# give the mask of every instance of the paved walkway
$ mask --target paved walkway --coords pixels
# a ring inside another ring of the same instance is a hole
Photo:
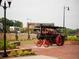
[[[59,59],[55,57],[46,56],[42,55],[38,55],[36,56],[27,56],[21,57],[9,58],[3,58],[6,59]]]
[[[36,47],[35,45],[22,46],[21,48],[24,48],[25,47],[25,48],[32,48],[32,51],[34,51],[37,54],[37,56],[16,57],[16,58],[8,58],[8,59],[31,59],[32,58],[32,59],[39,59],[40,58],[40,59],[79,59],[79,45],[63,45],[63,46],[56,46],[56,45],[50,46],[50,47],[47,47],[45,48],[45,47]],[[7,58],[6,59],[7,59]]]
[[[79,45],[66,45],[62,46],[59,47],[57,46],[47,47],[49,48],[39,47],[40,48],[34,47],[33,50],[37,55],[43,55],[47,56],[56,57],[60,59],[79,59]]]

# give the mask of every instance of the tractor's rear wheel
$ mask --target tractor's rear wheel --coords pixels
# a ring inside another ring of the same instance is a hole
[[[57,46],[62,46],[64,44],[64,40],[62,36],[60,35],[59,34],[56,38],[56,42]]]

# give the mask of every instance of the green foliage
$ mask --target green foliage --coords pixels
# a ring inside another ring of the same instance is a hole
[[[30,50],[29,55],[35,55],[35,53],[31,51]]]
[[[11,49],[15,49],[16,47],[16,45],[14,44],[10,44],[8,48]]]
[[[24,51],[24,55],[31,55],[31,52],[29,51]]]
[[[67,35],[74,35],[78,33],[79,31],[79,29],[73,29],[67,28],[66,31],[67,31]]]
[[[7,55],[11,57],[14,56],[18,56],[17,50],[13,50],[10,52],[11,53]]]
[[[18,56],[23,56],[24,54],[22,50],[18,50],[18,52],[17,50]]]
[[[67,40],[74,41],[78,41],[78,39],[76,35],[72,36],[67,36]]]
[[[31,55],[35,55],[35,53],[34,52],[25,50],[26,51],[20,50],[17,51],[17,52],[19,56]]]
[[[35,55],[35,53],[34,52],[25,50],[26,51],[22,50],[13,50],[8,54],[10,57],[17,56],[22,56],[31,55]]]
[[[67,35],[74,35],[75,33],[76,32],[72,29],[67,28],[66,31],[67,31]]]
[[[16,45],[14,44],[9,44],[9,41],[6,41],[6,49],[15,49],[16,47]],[[4,40],[2,40],[4,39],[0,40],[0,50],[3,50],[4,48]]]
[[[24,51],[24,55],[28,55],[29,52],[28,51]]]
[[[0,40],[0,50],[4,49],[4,40]],[[7,50],[8,48],[9,44],[8,46],[8,41],[6,41],[6,46]]]
[[[10,20],[6,18],[6,23],[7,33],[9,31],[9,27],[12,26],[22,27],[23,26],[22,22],[18,21],[13,22],[15,21],[14,20]],[[4,24],[4,18],[0,18],[0,22]]]
[[[18,21],[15,21],[14,24],[14,26],[21,27],[23,26],[22,22]]]

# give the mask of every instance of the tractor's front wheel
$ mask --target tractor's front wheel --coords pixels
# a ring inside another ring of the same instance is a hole
[[[43,43],[43,40],[38,40],[36,44],[36,46],[41,47]]]
[[[62,46],[64,44],[64,40],[62,36],[60,35],[59,34],[56,38],[56,42],[57,46]]]
[[[43,45],[44,47],[48,47],[50,44],[49,40],[44,39],[43,41]]]

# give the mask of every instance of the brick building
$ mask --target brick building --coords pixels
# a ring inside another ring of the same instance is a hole
[[[44,25],[54,26],[54,23],[27,23],[27,27],[29,31],[30,29],[32,33],[33,31],[38,29],[39,30],[41,28],[35,26],[39,26],[40,24],[44,24],[42,25],[46,24]]]

